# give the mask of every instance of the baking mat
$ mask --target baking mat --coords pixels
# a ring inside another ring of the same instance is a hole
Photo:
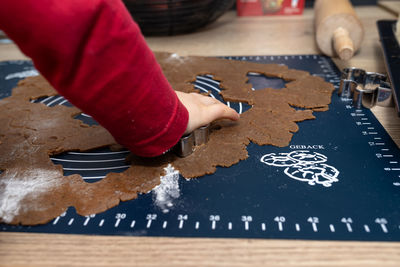
[[[1,231],[79,234],[151,236],[255,238],[331,240],[400,241],[400,154],[398,148],[371,112],[367,109],[354,109],[349,102],[340,100],[335,90],[329,112],[315,112],[317,119],[298,123],[300,130],[295,134],[289,146],[282,148],[252,144],[248,146],[249,158],[229,168],[218,168],[217,172],[198,179],[186,180],[172,171],[162,179],[162,184],[147,194],[141,195],[135,200],[125,202],[103,213],[84,217],[77,215],[72,208],[46,225],[28,227],[1,225]],[[88,183],[97,181],[110,171],[119,172],[127,168],[123,160],[128,151],[114,152],[103,149],[84,153],[66,153],[53,158],[54,163],[63,165],[65,174],[80,173]],[[324,78],[338,87],[340,73],[328,57],[316,55],[297,55],[293,56],[271,56],[227,57],[232,60],[245,60],[262,63],[273,63],[286,64],[291,68],[302,69]],[[0,62],[0,97],[7,97],[20,78],[37,74],[30,61],[25,61]],[[267,87],[281,88],[284,81],[249,73],[250,81],[255,89]],[[212,92],[213,96],[218,98],[219,83],[210,76],[198,77],[195,85],[199,90]],[[37,100],[48,105],[70,105],[62,96]],[[239,103],[228,103],[240,112],[245,112],[247,106]],[[95,123],[84,114],[78,118],[90,123]]]

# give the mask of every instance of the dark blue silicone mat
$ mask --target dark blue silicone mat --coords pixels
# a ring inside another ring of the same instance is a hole
[[[72,208],[46,225],[28,227],[1,225],[1,231],[76,234],[154,236],[193,237],[262,238],[287,239],[389,241],[400,241],[400,154],[398,148],[371,112],[367,109],[354,109],[350,102],[342,101],[334,91],[329,112],[315,112],[317,119],[298,123],[300,130],[294,135],[289,147],[282,148],[249,144],[249,158],[229,168],[219,168],[215,174],[192,180],[186,180],[172,172],[164,178],[161,186],[135,200],[125,202],[103,213],[85,217],[78,216]],[[66,153],[53,158],[54,163],[63,165],[65,174],[80,173],[87,182],[95,182],[111,171],[119,172],[126,169],[124,158],[128,152],[115,153],[104,149],[82,153]],[[286,64],[291,68],[302,69],[324,78],[338,87],[340,72],[329,58],[317,55],[298,55],[294,56],[272,56],[228,57],[232,60],[245,60],[257,62]],[[25,61],[0,62],[0,97],[7,97],[19,79],[36,73],[30,62]],[[266,87],[281,87],[283,83],[280,79],[271,79],[255,74],[248,74],[255,89]],[[218,98],[218,83],[209,76],[197,78],[196,87],[201,90],[209,90]],[[37,100],[50,106],[68,103],[62,96]],[[239,111],[244,112],[247,107],[238,103],[228,103]],[[94,122],[84,114],[79,117],[88,123]]]

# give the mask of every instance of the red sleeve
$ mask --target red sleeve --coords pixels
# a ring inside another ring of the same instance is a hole
[[[180,102],[162,72],[153,54],[148,47],[139,29],[120,0],[17,0],[2,0],[0,11],[0,26],[27,56],[31,57],[36,67],[47,80],[64,96],[73,104],[91,116],[109,131],[119,143],[139,156],[157,156],[173,146],[186,130],[188,119],[188,112]]]

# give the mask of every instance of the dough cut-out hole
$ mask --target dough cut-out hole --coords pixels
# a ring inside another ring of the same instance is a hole
[[[251,106],[245,103],[238,102],[224,101],[221,96],[220,93],[222,89],[221,89],[220,85],[220,81],[214,79],[212,75],[198,75],[195,82],[193,82],[195,90],[196,89],[197,89],[202,93],[207,93],[209,96],[219,100],[235,110],[240,114],[244,113],[246,111],[251,108]]]
[[[63,96],[57,95],[53,95],[55,96],[44,96],[30,101],[33,103],[40,103],[45,105],[49,107],[53,107],[59,105],[64,105],[70,107],[72,107],[72,103],[71,105]]]
[[[81,126],[82,127],[86,127],[94,125],[98,125],[98,123],[90,116],[84,113],[81,113],[77,115],[73,118],[76,119],[80,120],[86,124]]]
[[[104,178],[107,174],[112,172],[116,173],[120,173],[128,169],[130,166],[126,161],[126,157],[130,152],[126,150],[116,151],[112,151],[108,148],[103,148],[82,152],[74,152],[72,151],[50,156],[50,158],[55,165],[62,165],[64,172],[64,176],[76,174],[81,175],[84,181],[91,183],[96,182]]]
[[[195,82],[193,82],[195,89],[199,89],[200,93],[205,93],[209,95],[211,97],[215,98],[219,100],[222,100],[220,96],[220,91],[222,90],[220,87],[220,81],[213,79],[213,75],[209,74],[207,75],[200,75],[196,76],[196,78]]]
[[[253,89],[256,90],[267,88],[280,89],[285,88],[285,86],[287,82],[284,80],[280,78],[267,76],[259,73],[249,72],[247,75],[248,79],[249,77],[248,83],[252,84]]]
[[[299,110],[303,110],[301,111],[305,110],[309,110],[308,109],[304,107],[300,107],[292,105],[290,105],[290,107],[295,109],[296,111]]]
[[[39,103],[44,104],[49,107],[53,107],[59,105],[61,105],[70,107],[74,106],[71,103],[62,96],[58,95],[54,95],[56,96],[49,96],[41,97],[37,99],[31,100],[32,103]],[[94,125],[98,125],[98,123],[90,116],[86,114],[82,113],[80,114],[75,116],[74,119],[76,119],[80,120],[86,124],[90,126]]]

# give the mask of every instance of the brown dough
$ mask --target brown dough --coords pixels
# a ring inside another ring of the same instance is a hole
[[[197,75],[211,74],[215,80],[220,80],[221,94],[226,101],[244,102],[253,106],[242,115],[239,122],[221,121],[213,123],[209,142],[197,148],[193,154],[185,158],[180,158],[171,153],[157,158],[149,159],[140,158],[132,155],[128,157],[132,166],[123,173],[110,173],[103,179],[95,183],[86,183],[80,175],[63,176],[62,166],[53,164],[49,156],[68,151],[85,151],[96,148],[117,145],[109,133],[99,126],[89,126],[73,118],[81,112],[77,109],[63,106],[49,107],[42,104],[31,103],[30,100],[57,94],[41,76],[28,78],[22,81],[14,88],[11,96],[0,101],[0,167],[2,171],[0,178],[0,221],[12,224],[32,225],[45,223],[58,216],[73,205],[79,215],[87,215],[102,212],[117,205],[121,201],[135,199],[138,194],[148,192],[160,183],[160,178],[164,173],[164,169],[170,162],[186,179],[214,173],[217,166],[228,167],[248,157],[246,146],[251,142],[262,145],[288,146],[293,134],[299,130],[296,122],[315,118],[311,112],[327,110],[334,87],[319,77],[310,76],[307,72],[289,69],[284,65],[262,64],[203,57],[180,57],[174,54],[156,53],[157,58],[167,78],[174,89],[186,92],[195,91],[193,85]],[[247,72],[254,72],[281,78],[287,81],[286,88],[278,90],[269,88],[253,91],[247,77]],[[291,106],[303,108],[305,110],[296,110]]]

